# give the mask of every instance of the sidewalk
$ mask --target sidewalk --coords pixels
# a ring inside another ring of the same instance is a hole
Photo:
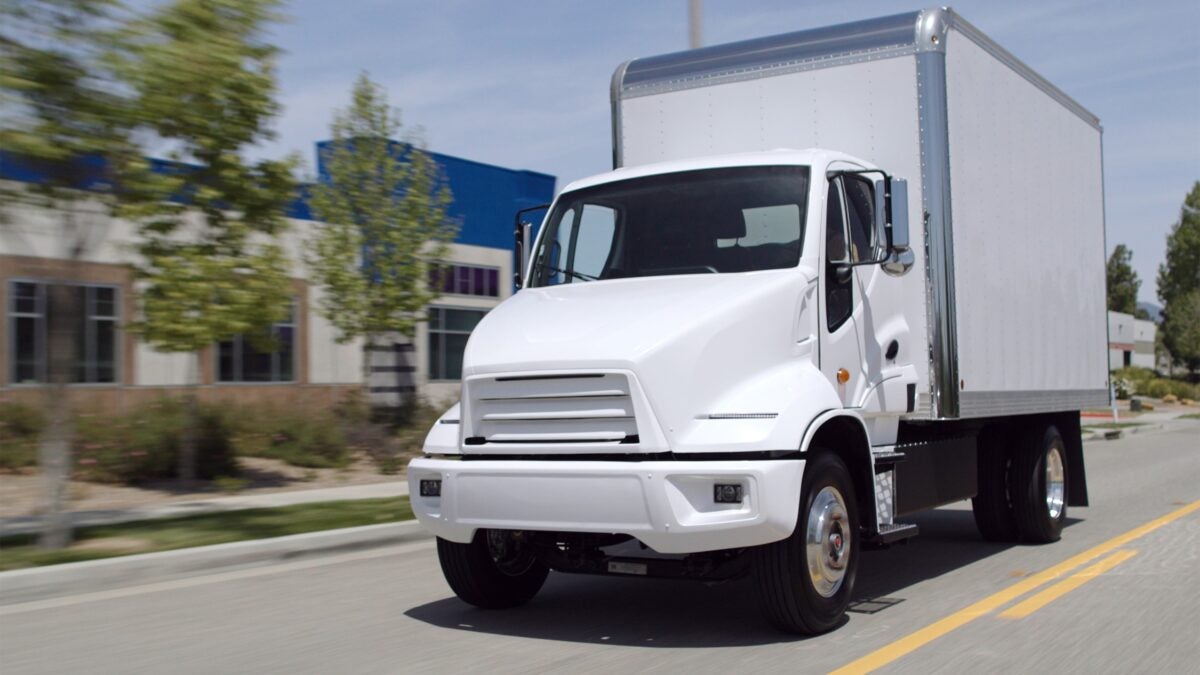
[[[1112,422],[1112,419],[1092,418],[1083,418],[1081,428],[1084,441],[1103,440],[1114,440],[1130,435],[1160,430],[1182,417],[1194,413],[1195,409],[1189,410],[1185,409],[1167,411],[1142,413],[1135,417],[1120,417],[1119,422],[1131,424],[1131,426],[1115,428],[1101,426]]]
[[[260,494],[222,497],[124,509],[76,511],[69,514],[72,527],[107,525],[141,520],[158,519],[258,508],[269,508],[319,502],[395,497],[408,495],[407,481],[391,482]],[[39,530],[43,518],[39,516],[0,517],[0,536],[35,533]]]

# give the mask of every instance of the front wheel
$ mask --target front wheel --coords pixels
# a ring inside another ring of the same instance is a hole
[[[759,547],[754,552],[755,571],[763,607],[769,621],[782,631],[800,634],[815,634],[829,631],[841,623],[852,594],[858,563],[859,546],[858,533],[859,518],[853,483],[844,463],[833,453],[818,451],[805,470],[798,523],[791,536],[781,541]]]
[[[471,543],[462,544],[438,538],[437,547],[439,560],[445,579],[458,597],[469,604],[486,609],[500,609],[518,606],[532,599],[544,584],[549,570],[537,557],[524,533],[501,530],[481,530],[477,531]]]

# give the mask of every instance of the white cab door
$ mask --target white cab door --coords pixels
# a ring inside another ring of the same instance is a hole
[[[846,205],[842,187],[842,177],[829,182],[825,201],[824,266],[821,274],[820,349],[819,357],[821,370],[834,386],[844,407],[858,406],[865,385],[862,340],[855,314],[862,301],[860,284],[855,281],[856,269],[842,266],[851,261],[853,247],[848,233]]]

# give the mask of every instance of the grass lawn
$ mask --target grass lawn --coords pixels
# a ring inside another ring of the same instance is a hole
[[[0,571],[35,566],[56,564],[281,536],[324,530],[408,520],[413,518],[408,497],[396,497],[314,503],[274,508],[252,509],[166,519],[139,521],[121,524],[80,528],[75,531],[75,542],[68,550],[48,551],[38,548],[35,535],[15,535],[0,538]]]
[[[1104,422],[1106,423],[1090,424],[1084,425],[1084,429],[1096,428],[1113,429],[1119,429],[1146,425],[1148,423],[1140,422]]]
[[[1182,419],[1200,420],[1200,413],[1191,413],[1181,416]]]

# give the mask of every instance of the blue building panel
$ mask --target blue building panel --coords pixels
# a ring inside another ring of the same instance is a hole
[[[555,176],[526,170],[516,170],[434,152],[428,152],[429,156],[437,162],[453,197],[446,214],[460,226],[456,243],[495,248],[510,249],[513,244],[513,217],[518,210],[550,202],[554,197]],[[322,153],[331,141],[317,142],[318,181],[327,179]],[[398,155],[406,150],[405,144],[394,142]]]
[[[555,176],[526,170],[515,170],[434,152],[428,153],[439,165],[453,198],[447,213],[459,226],[456,243],[509,250],[513,245],[513,217],[518,210],[550,202],[554,196]],[[31,183],[42,183],[49,179],[48,168],[0,150],[0,179]],[[88,156],[80,159],[71,167],[80,188],[102,192],[113,189],[101,158]],[[286,208],[286,215],[294,219],[315,220],[311,205],[311,184],[299,185],[297,196]],[[163,173],[187,171],[191,165],[150,158],[152,170]],[[330,141],[317,142],[318,181],[327,178],[320,152]],[[402,153],[407,146],[395,142],[398,153]],[[536,224],[541,215],[534,213],[530,219]],[[180,195],[178,199],[186,202],[186,195]]]

